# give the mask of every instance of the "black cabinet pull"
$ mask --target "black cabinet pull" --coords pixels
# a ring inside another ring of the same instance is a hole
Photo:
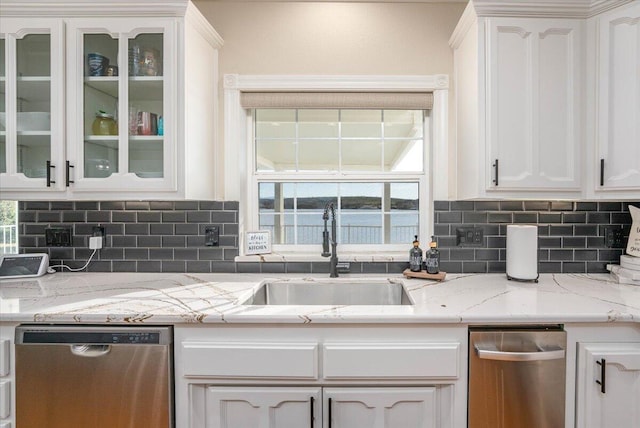
[[[330,398],[328,398],[328,428],[331,428],[332,426],[332,399]]]
[[[493,165],[492,166],[494,167],[495,171],[494,170],[495,175],[494,176],[493,182],[497,187],[499,183],[499,178],[498,180],[499,174],[499,160],[497,159],[495,159],[495,161]]]
[[[606,361],[603,357],[600,361],[596,361],[596,364],[600,365],[600,380],[595,380],[596,383],[600,385],[600,390],[602,394],[606,393],[605,391],[606,379]]]
[[[314,397],[310,397],[310,427],[313,428],[314,428]]]
[[[47,187],[51,187],[51,184],[55,184],[56,183],[55,181],[51,179],[51,169],[56,167],[50,163],[52,162],[48,160],[46,162],[46,183]]]
[[[69,187],[70,183],[74,183],[74,181],[72,180],[70,180],[70,168],[74,168],[74,166],[69,164],[71,163],[68,161],[66,161],[66,187]]]
[[[604,159],[600,159],[600,186],[603,186],[604,184],[604,165],[605,161]]]

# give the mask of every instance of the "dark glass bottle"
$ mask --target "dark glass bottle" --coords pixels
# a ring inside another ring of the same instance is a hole
[[[420,272],[422,268],[422,254],[423,254],[422,250],[419,246],[418,236],[416,234],[413,243],[413,247],[410,251],[409,265],[409,269],[414,272]]]
[[[439,264],[440,258],[439,251],[437,248],[437,244],[434,236],[432,236],[432,240],[430,244],[430,248],[425,254],[425,261],[426,269],[427,273],[431,274],[435,274],[439,273]]]

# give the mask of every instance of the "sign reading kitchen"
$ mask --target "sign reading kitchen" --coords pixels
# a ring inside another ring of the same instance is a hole
[[[245,247],[245,255],[267,254],[271,253],[271,235],[269,230],[262,231],[246,232]]]

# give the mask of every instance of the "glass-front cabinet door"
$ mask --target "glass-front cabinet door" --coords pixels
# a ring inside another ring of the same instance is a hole
[[[97,189],[111,191],[174,190],[176,165],[175,146],[176,124],[176,53],[174,20],[150,19],[128,19],[71,20],[67,28],[69,62],[68,67],[69,108],[67,125],[70,133],[68,158],[70,163],[72,187],[74,191]]]
[[[64,161],[65,157],[64,136],[64,45],[62,20],[31,20],[27,21],[8,18],[0,20],[0,191],[27,189],[60,190],[64,188]]]

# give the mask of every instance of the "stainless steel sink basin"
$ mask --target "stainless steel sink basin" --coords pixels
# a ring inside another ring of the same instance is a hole
[[[319,279],[317,280],[297,280],[265,282],[259,285],[255,292],[241,304],[245,305],[413,305],[402,283],[388,280]]]

